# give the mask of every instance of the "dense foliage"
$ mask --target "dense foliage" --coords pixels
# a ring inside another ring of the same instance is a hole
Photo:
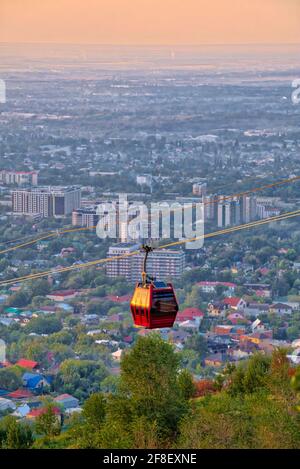
[[[7,417],[1,422],[0,435],[2,447],[67,448],[299,448],[300,444],[299,384],[300,371],[296,368],[291,369],[286,358],[286,350],[277,349],[270,358],[258,353],[240,364],[228,366],[214,382],[205,381],[205,386],[195,385],[189,372],[180,368],[181,355],[175,352],[171,344],[164,341],[155,333],[145,338],[139,338],[134,346],[124,354],[121,364],[121,375],[114,394],[90,391],[90,397],[85,401],[82,413],[70,417],[61,428],[53,411],[53,403],[45,402],[45,411],[36,421],[34,426],[35,442],[31,428],[16,421],[13,417]],[[93,370],[88,363],[79,363],[78,368],[72,359],[64,363],[61,372],[66,386],[76,386],[78,380],[83,379],[87,371],[95,373],[95,381],[100,370]]]

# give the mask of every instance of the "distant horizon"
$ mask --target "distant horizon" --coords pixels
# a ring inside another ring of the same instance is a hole
[[[222,47],[230,47],[253,46],[251,47],[260,46],[300,46],[300,42],[261,42],[253,43],[255,42],[243,43],[180,43],[175,44],[173,43],[151,43],[147,44],[129,43],[119,43],[75,42],[60,42],[50,41],[30,42],[32,41],[14,42],[0,41],[0,45],[59,45],[64,46],[68,45],[85,46],[128,47],[141,47],[145,48],[150,47],[194,47],[200,47],[204,46],[215,47],[219,46]]]

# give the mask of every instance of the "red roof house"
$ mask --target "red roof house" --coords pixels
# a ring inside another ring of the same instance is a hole
[[[191,308],[186,308],[185,310],[178,313],[177,315],[177,319],[178,321],[182,321],[193,320],[197,318],[201,318],[201,320],[204,316],[204,314],[200,309],[193,307],[189,307]]]
[[[34,419],[42,415],[47,412],[47,408],[45,407],[41,407],[39,408],[33,409],[28,413],[26,417],[30,419]],[[62,411],[57,407],[52,407],[52,413],[58,416],[60,416]]]
[[[56,301],[62,301],[76,297],[79,293],[77,290],[71,289],[70,290],[56,291],[54,291],[47,295],[47,298]]]
[[[201,310],[202,309],[194,308],[187,308],[184,310],[179,312],[177,316],[177,318],[181,320],[181,321],[185,321],[189,319],[191,320],[198,317],[203,318],[204,314]]]
[[[14,399],[23,399],[28,398],[33,396],[33,394],[28,390],[19,389],[17,390],[12,392],[8,394],[8,397]]]
[[[224,304],[231,308],[236,310],[240,309],[244,309],[246,307],[246,303],[242,298],[234,297],[228,297],[223,300],[223,304]]]
[[[25,359],[21,358],[16,364],[17,365],[24,368],[32,369],[32,370],[38,367],[38,362],[30,360]]]

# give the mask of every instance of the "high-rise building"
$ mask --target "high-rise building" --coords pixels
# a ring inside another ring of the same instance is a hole
[[[204,210],[204,216],[205,220],[210,221],[215,221],[217,220],[218,208],[218,201],[219,201],[221,197],[215,194],[211,195],[208,195],[204,197],[203,196]]]
[[[121,277],[125,277],[128,282],[132,281],[132,252],[139,250],[140,246],[138,244],[124,243],[117,244],[119,245],[109,247],[108,257],[122,257],[120,258],[106,263],[106,273],[108,277],[113,278]]]
[[[256,197],[243,195],[240,199],[241,215],[241,219],[242,223],[248,223],[255,220],[257,216],[257,202]]]
[[[219,228],[230,226],[232,223],[232,203],[228,201],[223,201],[218,203],[218,211],[217,224]]]
[[[72,224],[73,226],[77,226],[88,227],[88,228],[96,226],[99,220],[99,216],[97,213],[97,208],[93,206],[88,207],[80,208],[73,210],[72,215]]]
[[[28,189],[20,189],[12,191],[12,210],[15,215],[23,215],[49,217],[61,218],[71,214],[73,210],[80,207],[81,197],[81,188],[73,186],[71,187],[43,187]]]
[[[229,199],[225,199],[219,202],[217,206],[218,213],[217,220],[217,225],[221,228],[241,224],[241,213],[240,198],[231,198]]]
[[[142,252],[134,255],[131,254],[139,249],[139,244],[124,243],[118,244],[120,245],[110,247],[108,253],[108,257],[123,256],[122,258],[107,263],[106,268],[107,275],[111,278],[124,277],[130,282],[135,282],[140,280],[143,267],[144,254]],[[148,274],[154,276],[159,279],[169,279],[180,278],[183,273],[185,265],[185,253],[181,250],[170,250],[164,249],[151,252],[148,258],[147,265]]]
[[[274,207],[270,205],[266,204],[262,204],[258,203],[257,206],[257,216],[259,219],[263,219],[271,217],[280,215],[281,211],[281,209],[277,207]]]
[[[207,183],[202,182],[198,182],[193,184],[193,194],[195,195],[204,197],[206,195],[207,187]]]
[[[141,186],[146,186],[150,188],[152,191],[152,186],[153,180],[152,175],[146,174],[142,174],[144,175],[137,175],[136,178],[136,183]]]
[[[1,171],[0,172],[0,184],[12,185],[16,185],[20,186],[25,185],[31,185],[36,186],[38,183],[38,172],[36,171],[17,171],[3,170]]]

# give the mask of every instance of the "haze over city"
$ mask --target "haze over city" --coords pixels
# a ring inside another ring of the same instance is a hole
[[[84,0],[1,0],[0,9],[0,42],[45,42],[68,43],[129,44],[139,45],[152,44],[215,44],[268,43],[300,43],[300,4],[298,0],[210,0]]]

